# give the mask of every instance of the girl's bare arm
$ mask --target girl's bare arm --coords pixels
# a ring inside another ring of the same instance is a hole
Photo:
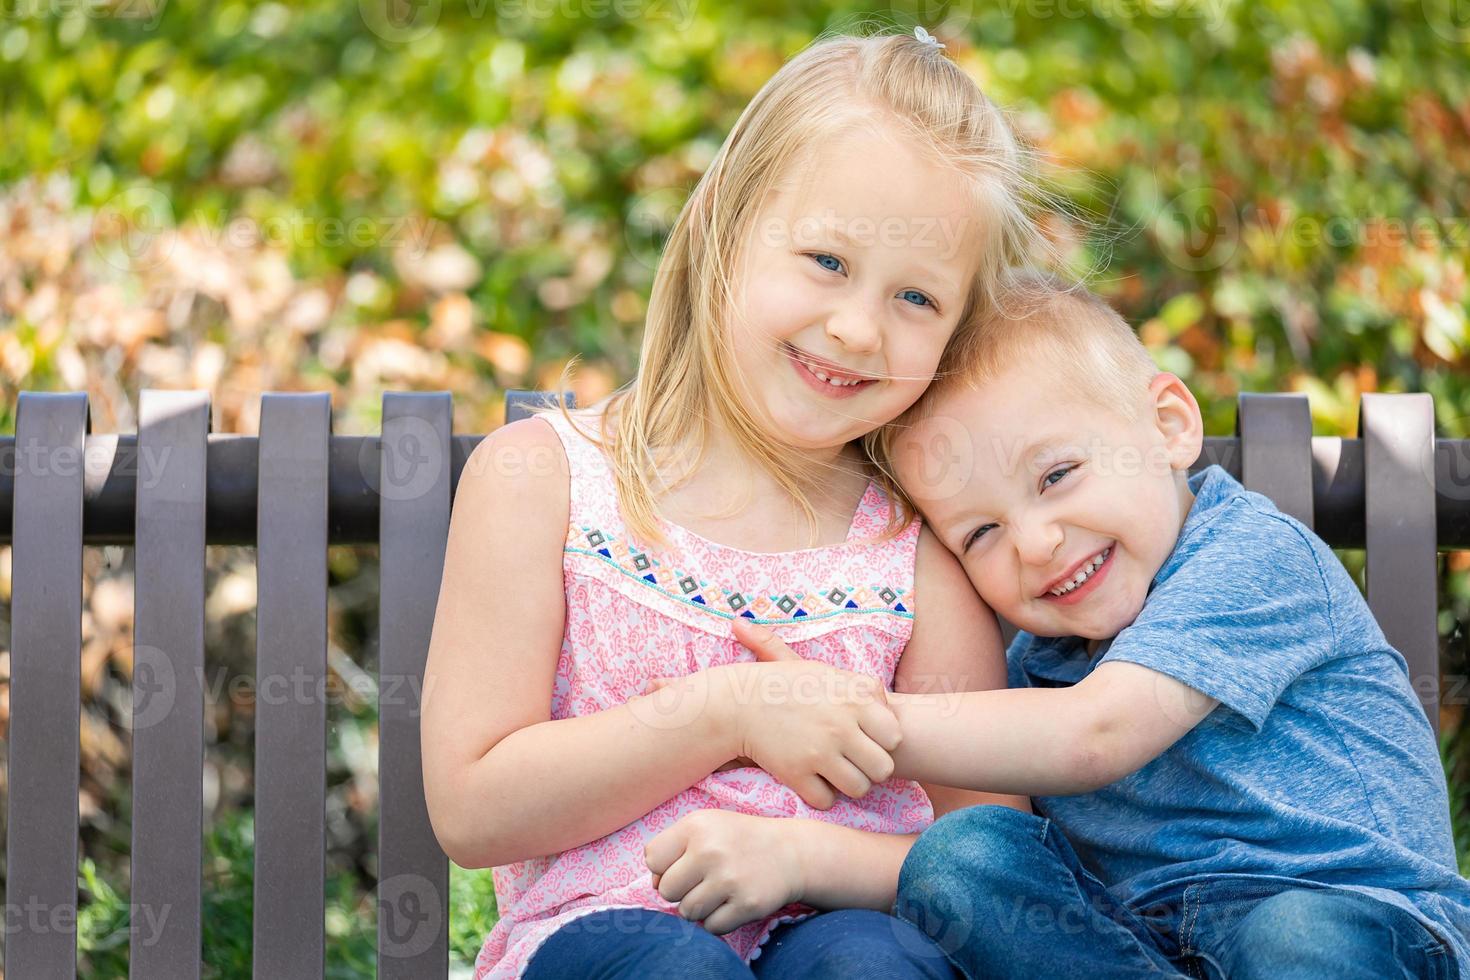
[[[546,420],[532,419],[505,426],[482,441],[467,462],[454,501],[443,575],[424,676],[421,729],[426,804],[432,825],[448,857],[464,867],[485,867],[557,852],[594,840],[626,825],[705,776],[741,749],[722,738],[715,713],[691,702],[684,714],[639,714],[649,703],[643,698],[594,714],[551,722],[552,685],[564,628],[563,546],[569,517],[568,471],[564,448]]]
[[[435,833],[447,855],[464,867],[492,866],[568,850],[620,829],[740,755],[782,775],[813,807],[831,807],[831,784],[845,790],[871,773],[893,771],[889,752],[899,740],[897,721],[887,706],[871,699],[806,707],[789,697],[764,698],[768,680],[783,690],[796,689],[826,668],[797,659],[783,664],[736,663],[699,671],[654,694],[590,714],[550,721],[553,682],[565,625],[563,551],[569,518],[568,469],[560,439],[543,419],[507,425],[482,442],[468,460],[455,497],[443,576],[425,670],[421,730],[426,805]],[[872,678],[849,675],[856,693],[881,688]]]

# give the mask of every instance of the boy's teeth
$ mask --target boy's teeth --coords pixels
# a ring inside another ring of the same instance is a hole
[[[1107,558],[1110,553],[1111,548],[1109,547],[1098,554],[1077,573],[1074,577],[1055,589],[1051,590],[1051,594],[1058,596],[1064,595],[1081,585]]]

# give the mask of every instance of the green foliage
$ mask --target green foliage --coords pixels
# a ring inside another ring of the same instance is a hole
[[[74,208],[224,232],[227,221],[243,221],[288,256],[294,276],[329,287],[336,321],[358,327],[386,317],[426,325],[436,291],[464,290],[478,329],[524,339],[541,365],[578,352],[621,381],[632,372],[640,304],[651,281],[658,236],[747,99],[786,56],[825,29],[907,22],[901,10],[806,2],[791,6],[469,0],[467,4],[385,2],[407,21],[346,0],[216,4],[199,0],[19,0],[20,15],[0,29],[0,87],[6,92],[0,185],[38,174],[71,174]],[[1468,431],[1466,257],[1470,244],[1470,82],[1462,71],[1467,42],[1447,0],[1341,0],[1328,4],[1183,0],[1177,4],[1012,2],[933,7],[950,54],[1016,115],[1053,164],[1054,183],[1088,236],[1076,259],[1142,328],[1161,360],[1197,387],[1211,422],[1225,426],[1236,390],[1306,390],[1324,432],[1351,432],[1360,390],[1434,390],[1452,435]],[[432,243],[463,247],[475,264],[427,289],[417,263]],[[306,343],[301,371],[327,385],[348,382],[344,365]],[[380,276],[382,288],[343,298],[343,278],[356,270]],[[56,375],[43,343],[31,368],[33,385]],[[469,360],[479,377],[520,383],[490,362]]]
[[[260,389],[331,389],[338,432],[376,432],[382,389],[452,389],[459,432],[496,426],[504,388],[550,385],[569,354],[583,355],[578,394],[586,401],[630,377],[662,234],[749,98],[789,55],[825,30],[914,21],[904,11],[923,10],[946,51],[1006,107],[1047,162],[1048,184],[1068,212],[1053,228],[1074,263],[1134,324],[1162,367],[1180,374],[1199,398],[1211,435],[1232,431],[1237,392],[1291,390],[1308,395],[1318,435],[1353,434],[1363,391],[1431,391],[1443,435],[1470,438],[1470,35],[1450,0],[1178,0],[1171,2],[1012,0],[944,4],[748,3],[438,0],[14,0],[0,25],[0,432],[13,431],[16,390],[88,388],[95,432],[131,431],[140,387],[211,388],[218,431],[252,431]],[[226,807],[210,835],[205,926],[209,975],[237,976],[250,962],[250,814]],[[333,976],[371,975],[375,921],[368,874],[346,864],[329,872],[329,970]],[[83,955],[93,976],[123,975],[126,902],[109,883],[126,879],[101,855],[83,863]],[[451,930],[455,960],[470,963],[495,915],[488,873],[453,870]],[[374,744],[371,704],[341,712],[331,726],[329,791],[353,793]],[[1448,556],[1441,602],[1446,674],[1464,678],[1470,581],[1464,556]],[[1466,739],[1457,703],[1443,714],[1458,846],[1467,854]],[[373,562],[353,559],[335,587],[371,602]],[[346,661],[361,660],[369,630],[360,614],[337,634]],[[361,796],[353,820],[375,803]]]
[[[450,863],[450,908],[449,945],[451,962],[472,966],[487,935],[498,919],[492,872],[488,869],[465,869]]]
[[[249,971],[252,960],[253,916],[253,813],[246,811],[231,811],[209,827],[205,839],[205,878],[202,915],[203,949],[203,975],[214,978],[239,977]]]
[[[234,812],[210,829],[205,840],[202,975],[223,980],[247,976],[251,973],[253,914],[253,821],[250,812]],[[128,977],[130,910],[126,891],[108,880],[91,857],[83,857],[79,874],[78,953],[79,975],[96,979]],[[376,975],[376,917],[351,874],[328,876],[326,900],[326,977],[330,980],[352,980]],[[472,871],[450,865],[450,954],[452,967],[471,968],[485,937],[497,919],[492,877],[488,870]]]
[[[124,977],[128,975],[129,912],[127,898],[100,874],[92,858],[83,856],[81,863],[78,884],[79,898],[78,921],[78,975],[101,977]]]
[[[1450,802],[1452,829],[1459,861],[1459,867],[1461,875],[1470,876],[1470,804],[1464,793],[1453,793]],[[1464,772],[1465,739],[1455,737],[1454,733],[1443,733],[1440,739],[1441,754],[1444,761],[1446,777],[1453,784],[1457,774]]]

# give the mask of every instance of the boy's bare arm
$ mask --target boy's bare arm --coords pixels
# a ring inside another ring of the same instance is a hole
[[[894,691],[917,694],[1005,689],[1007,681],[1005,651],[996,617],[974,590],[961,565],[926,525],[920,534],[915,572],[916,605],[913,631],[895,672]],[[1003,805],[1030,812],[1030,800],[1024,795],[1004,795],[924,781],[923,786],[933,805],[936,817],[956,809],[983,804]]]
[[[1218,702],[1168,676],[1140,665],[1119,661],[1102,664],[1080,683],[1066,688],[1035,688],[941,694],[894,694],[888,699],[903,728],[904,740],[894,754],[896,775],[993,792],[1034,795],[1067,795],[1094,791],[1143,767],[1204,719]]]
[[[923,693],[888,693],[885,698],[902,728],[902,741],[892,753],[895,777],[992,794],[1021,796],[1064,795],[1091,792],[1136,770],[1155,758],[1207,716],[1219,702],[1166,675],[1137,664],[1115,661],[1100,665],[1086,679],[1070,687]],[[763,662],[801,659],[771,632],[738,620],[734,625],[735,637]]]

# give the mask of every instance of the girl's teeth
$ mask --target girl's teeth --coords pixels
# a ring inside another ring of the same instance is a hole
[[[1058,596],[1064,595],[1078,587],[1089,578],[1094,571],[1105,561],[1110,553],[1110,547],[1098,554],[1071,579],[1062,585],[1052,590],[1051,594]]]
[[[846,381],[835,379],[815,368],[808,365],[810,371],[820,380],[834,386],[852,386],[861,383],[861,379],[854,379]]]

